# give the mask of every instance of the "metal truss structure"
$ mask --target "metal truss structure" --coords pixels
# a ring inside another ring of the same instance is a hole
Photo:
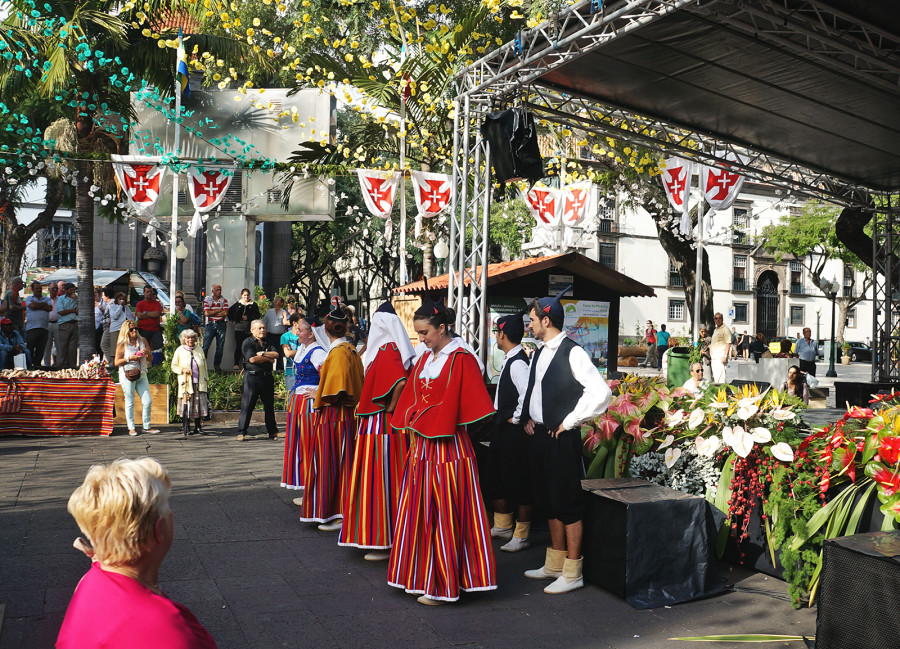
[[[900,81],[900,67],[894,64],[900,43],[895,35],[840,12],[818,0],[758,0],[754,2],[731,2],[692,0],[626,0],[603,6],[603,0],[581,0],[470,65],[458,79],[453,170],[455,192],[451,212],[450,303],[457,311],[457,328],[485,357],[487,332],[486,285],[488,222],[491,194],[490,153],[478,130],[487,113],[513,104],[525,106],[536,118],[564,126],[587,137],[612,137],[622,144],[649,149],[667,156],[684,156],[706,165],[737,170],[747,178],[781,187],[786,191],[844,206],[865,206],[875,212],[875,269],[873,346],[879,351],[873,364],[873,380],[900,380],[900,370],[890,358],[900,355],[900,261],[895,249],[900,243],[900,219],[896,208],[884,208],[895,196],[770,152],[754,149],[686,125],[643,115],[541,82],[541,77],[616,39],[680,10],[703,16],[715,12],[717,23],[726,20],[728,29],[750,35],[781,50],[814,59],[820,65],[896,91]]]

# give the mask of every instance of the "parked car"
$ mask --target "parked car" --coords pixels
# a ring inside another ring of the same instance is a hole
[[[871,362],[872,358],[872,348],[867,344],[863,342],[852,342],[852,341],[848,343],[850,348],[847,351],[847,355],[849,355],[852,362],[859,361]]]
[[[788,336],[786,337],[773,339],[769,344],[769,349],[772,354],[776,355],[781,352],[781,340],[785,339],[791,341],[791,346],[790,350],[793,354],[796,341],[796,338]]]

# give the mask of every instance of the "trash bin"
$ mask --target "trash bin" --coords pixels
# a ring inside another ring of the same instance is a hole
[[[690,376],[690,355],[691,347],[679,346],[669,350],[668,362],[667,385],[669,388],[682,386],[687,381]]]

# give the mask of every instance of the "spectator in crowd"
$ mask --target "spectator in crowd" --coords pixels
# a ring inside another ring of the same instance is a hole
[[[661,323],[660,329],[657,333],[657,368],[661,370],[664,354],[668,350],[670,334],[666,329],[666,325]]]
[[[796,356],[791,352],[792,344],[791,340],[787,338],[784,338],[779,341],[779,353],[775,355],[778,358],[793,358]]]
[[[813,376],[816,375],[817,346],[817,342],[811,339],[811,328],[804,328],[802,332],[802,337],[798,337],[795,346],[795,352],[799,360],[799,366],[802,371]]]
[[[756,363],[759,363],[759,359],[768,353],[771,357],[764,334],[760,333],[757,333],[756,338],[752,341],[750,350],[753,354]]]
[[[248,433],[250,421],[258,399],[262,399],[264,410],[266,427],[269,439],[277,439],[277,426],[274,410],[274,381],[272,369],[278,357],[278,352],[266,342],[266,330],[262,320],[256,319],[250,322],[250,336],[243,340],[241,351],[244,363],[244,371],[243,392],[238,427],[237,441],[243,441]]]
[[[639,365],[645,367],[653,367],[657,365],[657,360],[656,356],[657,352],[657,331],[650,320],[648,320],[644,335],[644,341],[647,346],[647,350],[645,360]]]
[[[98,354],[102,354],[102,335],[108,324],[107,301],[111,298],[112,292],[109,288],[109,296],[99,289],[95,289],[94,323],[95,329],[94,349]]]
[[[724,323],[723,315],[720,313],[715,313],[714,318],[715,328],[711,337],[709,348],[713,383],[725,383],[726,379],[726,368],[731,356],[730,352],[732,344],[732,333]]]
[[[207,321],[203,347],[204,354],[208,355],[209,349],[213,341],[216,340],[216,348],[214,360],[214,371],[221,371],[221,364],[224,348],[227,327],[228,301],[222,294],[222,286],[215,283],[212,287],[212,295],[206,297],[203,303],[203,308]]]
[[[180,336],[184,330],[192,329],[199,324],[199,320],[188,305],[186,303],[184,295],[180,290],[175,295],[175,312],[174,316],[177,320],[176,331],[176,335]]]
[[[295,313],[299,313],[302,317],[305,315],[302,308],[297,305],[296,299],[293,295],[289,295],[287,299],[285,308],[287,313],[288,318]]]
[[[52,306],[48,319],[48,337],[41,363],[42,367],[50,367],[54,365],[59,352],[59,329],[57,305],[59,294],[59,288],[57,283],[51,283],[48,288],[48,297]],[[40,359],[35,359],[36,363]]]
[[[287,394],[290,395],[294,386],[295,371],[294,364],[300,360],[295,357],[302,344],[300,340],[300,321],[303,319],[301,314],[295,311],[289,318],[290,328],[281,337],[279,342],[285,366],[284,375]]]
[[[26,365],[31,367],[31,356],[26,346],[25,340],[12,321],[9,317],[3,317],[0,321],[0,369],[9,369],[13,367],[14,363],[14,356],[21,354],[25,354],[26,358]]]
[[[701,391],[709,385],[709,381],[703,378],[704,372],[703,366],[701,362],[696,362],[690,365],[690,376],[687,381],[683,384],[683,388],[693,395],[699,395]]]
[[[749,356],[752,338],[745,329],[739,339],[738,347],[744,360],[746,361],[749,360]]]
[[[267,343],[279,351],[279,356],[274,369],[277,371],[283,371],[284,367],[283,358],[283,353],[281,350],[281,337],[287,331],[290,324],[288,318],[289,316],[284,308],[284,300],[279,295],[274,298],[272,308],[268,309],[263,317],[263,321],[266,327],[266,331]]]
[[[157,291],[148,285],[143,288],[144,299],[136,305],[135,314],[139,333],[151,346],[151,350],[163,348],[163,339],[161,331],[161,321],[164,311],[162,305],[157,298]]]
[[[53,304],[49,297],[43,296],[43,286],[35,280],[32,284],[32,295],[25,299],[27,314],[25,336],[26,344],[33,363],[30,367],[41,365],[49,335],[49,320],[50,314],[53,309]]]
[[[807,406],[809,402],[809,391],[805,373],[803,373],[798,365],[791,365],[788,370],[788,379],[781,385],[780,391],[799,397]]]
[[[171,483],[165,470],[155,459],[145,458],[139,460],[119,459],[108,465],[92,465],[83,483],[69,498],[68,510],[90,543],[88,547],[80,537],[75,543],[92,559],[91,567],[78,583],[65,615],[56,644],[57,649],[79,649],[90,647],[145,649],[160,647],[188,649],[215,649],[216,645],[212,637],[188,609],[168,598],[157,585],[160,567],[172,544],[175,534],[172,511],[169,505]]]
[[[58,280],[57,285],[58,293],[60,296],[65,294],[65,286],[68,282],[64,280]]]
[[[190,430],[190,419],[195,420],[194,434],[202,434],[201,419],[209,414],[208,386],[208,376],[206,359],[198,343],[196,331],[188,328],[179,333],[180,346],[174,352],[171,364],[172,372],[178,376],[178,412],[183,422],[183,435],[186,439]]]
[[[58,298],[57,307],[59,330],[59,347],[57,351],[57,363],[60,368],[77,368],[78,354],[78,323],[79,319],[76,290],[75,284],[65,282],[64,287],[65,293]]]
[[[344,306],[348,312],[349,321],[348,328],[348,340],[356,347],[365,342],[366,340],[366,332],[360,325],[356,315],[356,310],[354,306],[350,305],[344,305]]]
[[[5,315],[12,321],[14,326],[19,332],[24,334],[25,306],[21,294],[24,287],[24,283],[20,276],[11,278],[8,282],[8,289],[5,294],[3,300],[3,307],[5,310]]]
[[[260,318],[259,306],[253,301],[250,289],[244,288],[241,292],[240,300],[231,306],[228,310],[228,318],[234,325],[234,370],[240,369],[243,342],[251,336],[250,325],[253,321]]]
[[[127,321],[120,329],[115,356],[115,365],[121,369],[119,376],[125,399],[125,412],[129,435],[133,436],[137,435],[134,423],[134,396],[136,391],[141,398],[143,433],[156,433],[160,431],[151,428],[151,411],[152,401],[146,372],[152,362],[152,350],[147,340],[140,336],[136,323]]]
[[[114,368],[115,352],[115,347],[123,324],[127,321],[134,322],[134,316],[130,308],[127,304],[127,298],[124,292],[117,292],[108,304],[109,326],[104,331],[103,337],[101,339],[101,348],[109,368]]]

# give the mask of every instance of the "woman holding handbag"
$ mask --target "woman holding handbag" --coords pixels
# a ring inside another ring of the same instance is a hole
[[[127,321],[121,327],[117,342],[114,364],[119,368],[119,378],[125,398],[125,412],[130,436],[137,436],[134,424],[134,397],[136,389],[142,401],[142,429],[144,433],[159,433],[159,429],[151,429],[150,422],[152,401],[146,372],[152,361],[152,354],[147,340],[141,337],[134,322]]]
[[[193,329],[184,329],[179,336],[180,346],[175,350],[171,363],[171,371],[178,376],[178,412],[183,421],[183,437],[187,438],[190,428],[190,418],[195,420],[194,434],[202,434],[201,419],[209,414],[208,386],[208,373],[205,355],[198,341],[198,334]]]

